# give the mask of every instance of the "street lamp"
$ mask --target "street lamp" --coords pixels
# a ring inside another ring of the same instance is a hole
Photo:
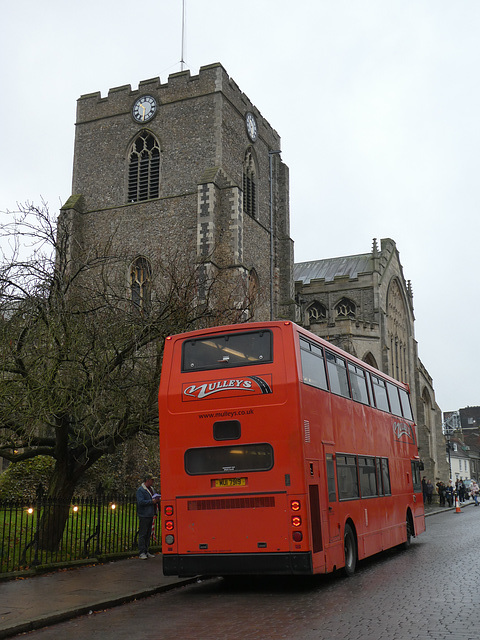
[[[450,436],[451,437],[449,433],[447,433],[446,438],[447,441],[446,446],[448,454],[449,475],[449,478],[452,479],[451,458],[451,454],[452,444],[450,440]]]
[[[451,437],[455,431],[461,428],[460,416],[458,411],[451,413],[444,421],[442,425],[442,431],[445,437],[446,441],[446,448],[448,456],[449,472],[449,479],[452,480],[451,457],[451,451],[453,447],[451,441]]]
[[[273,156],[281,153],[281,150],[271,150],[268,152],[269,156],[269,175],[270,197],[270,320],[273,320],[273,312],[274,268],[274,252],[273,229]]]

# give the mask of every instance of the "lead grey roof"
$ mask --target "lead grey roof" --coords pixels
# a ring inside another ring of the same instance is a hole
[[[307,284],[314,279],[324,279],[326,282],[333,281],[336,276],[349,276],[349,278],[357,278],[358,274],[372,272],[372,253],[363,254],[297,263],[294,266],[294,280]]]

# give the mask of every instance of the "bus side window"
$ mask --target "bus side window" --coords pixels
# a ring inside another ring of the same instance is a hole
[[[357,466],[356,456],[350,455],[342,455],[336,454],[337,466],[337,479],[339,495],[339,500],[358,498],[359,494]]]
[[[382,474],[382,478],[383,490],[385,495],[391,495],[390,479],[389,472],[389,466],[388,459],[382,457],[381,462]]]
[[[421,480],[420,465],[418,461],[411,461],[412,476],[413,482],[413,488],[415,493],[418,493],[422,491]]]
[[[350,362],[349,361],[348,368],[353,400],[360,402],[367,405],[369,404],[369,399],[368,395],[365,371],[359,367]]]
[[[400,398],[402,407],[403,416],[408,420],[413,421],[413,417],[411,407],[409,396],[407,392],[403,389],[399,389]]]
[[[327,350],[325,352],[331,392],[338,395],[348,398],[350,397],[350,393],[348,383],[346,365],[346,361],[342,358]]]
[[[378,377],[372,374],[371,377],[375,400],[375,406],[379,409],[383,411],[389,412],[390,410],[388,402],[387,392],[386,388],[385,381]]]
[[[328,502],[336,502],[335,472],[333,454],[326,454],[326,469],[327,475],[328,497]]]
[[[377,492],[379,496],[384,496],[382,481],[381,466],[381,462],[380,458],[375,458],[376,473],[377,481]]]
[[[323,352],[321,348],[306,341],[300,338],[302,373],[304,383],[311,385],[324,390],[328,389],[327,384]]]
[[[402,416],[402,413],[398,391],[398,387],[387,381],[387,387],[391,410],[391,413],[397,416]]]
[[[360,484],[361,494],[362,497],[372,497],[377,495],[376,469],[375,468],[375,459],[368,457],[359,457],[358,461],[359,463]]]

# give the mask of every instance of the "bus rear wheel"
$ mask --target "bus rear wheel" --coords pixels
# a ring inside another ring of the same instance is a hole
[[[344,536],[344,553],[345,561],[344,572],[347,577],[349,577],[353,575],[356,569],[357,555],[356,539],[351,527],[348,523],[345,527]]]
[[[405,550],[409,549],[411,545],[411,539],[413,535],[413,526],[410,519],[407,514],[406,525],[406,539],[402,546]]]

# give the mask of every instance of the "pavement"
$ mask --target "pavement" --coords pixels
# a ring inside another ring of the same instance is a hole
[[[0,582],[0,640],[6,638],[68,620],[78,616],[120,605],[127,602],[196,582],[197,578],[186,578],[164,577],[162,567],[162,554],[160,553],[147,560],[141,560],[137,557],[83,567],[66,569],[47,574],[23,578],[18,578]],[[426,517],[442,512],[456,510],[456,507],[440,507],[434,504],[425,506]],[[461,508],[475,503],[471,502],[461,504]]]
[[[160,553],[147,560],[142,560],[137,557],[105,563],[57,571],[53,573],[9,580],[0,583],[0,639],[12,637],[18,634],[49,626],[82,615],[120,605],[130,601],[148,596],[194,582],[198,578],[188,578],[164,577],[162,567],[162,556]]]

